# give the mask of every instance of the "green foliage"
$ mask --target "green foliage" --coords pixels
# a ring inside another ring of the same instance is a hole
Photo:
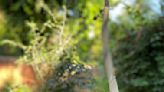
[[[4,89],[3,88],[2,92],[33,92],[30,88],[25,85],[18,85],[20,86],[16,85],[12,85],[8,84],[9,85],[6,85]]]
[[[39,80],[42,84],[40,86],[39,92],[44,91],[53,92],[56,90],[60,92],[64,90],[68,91],[73,92],[74,87],[77,86],[81,87],[84,83],[90,85],[89,84],[91,83],[86,83],[83,81],[87,80],[86,82],[90,80],[85,76],[85,75],[89,74],[86,72],[90,70],[85,65],[80,59],[78,55],[74,53],[75,52],[70,49],[74,48],[74,43],[75,43],[72,39],[70,34],[69,34],[65,31],[66,21],[66,8],[64,7],[62,8],[60,7],[63,13],[58,17],[55,16],[56,11],[50,8],[55,8],[54,6],[50,7],[49,8],[50,5],[42,0],[37,2],[32,0],[27,0],[22,1],[15,1],[11,2],[12,6],[9,7],[11,8],[5,8],[7,12],[9,11],[11,12],[18,13],[17,19],[21,22],[17,26],[17,21],[16,21],[12,18],[16,17],[14,15],[10,16],[11,20],[9,18],[8,22],[12,22],[10,27],[13,27],[13,24],[16,24],[16,26],[20,27],[19,32],[20,34],[15,34],[12,36],[18,36],[18,39],[19,40],[12,39],[12,41],[10,37],[5,39],[10,39],[1,41],[1,44],[4,45],[8,44],[12,46],[20,48],[24,52],[22,57],[16,62],[21,63],[26,63],[32,65],[36,72],[37,76]],[[23,89],[26,91],[26,89],[22,88],[16,88],[16,92],[20,92]],[[12,35],[18,29],[13,29],[14,32],[10,32]],[[21,34],[25,34],[23,37],[24,38],[19,38]],[[3,8],[7,6],[9,4],[4,2],[2,2],[6,4]],[[64,81],[58,81],[65,77]],[[26,34],[24,33],[23,29],[25,28]],[[68,73],[68,77],[63,74]],[[63,75],[63,76],[58,76],[59,73]],[[26,41],[17,41],[22,39]],[[23,17],[21,13],[25,14]],[[65,58],[67,58],[70,60],[65,60]],[[67,86],[64,89],[63,86]],[[88,78],[90,78],[92,78],[90,76]],[[66,71],[69,70],[70,68],[70,71]]]
[[[163,24],[163,22],[158,22],[160,23],[154,23],[153,22],[152,27],[146,27],[148,26],[143,27],[143,31],[140,31],[133,35],[129,36],[121,41],[119,43],[115,52],[116,64],[118,69],[117,73],[118,79],[118,81],[120,85],[120,89],[124,90],[122,91],[125,92],[161,92],[164,90],[163,87],[164,86],[163,77],[164,76],[163,72],[164,50],[164,30],[162,26]]]
[[[107,84],[106,80],[103,75],[90,76],[92,75],[87,73],[91,71],[86,67],[88,63],[93,66],[97,65],[96,68],[102,67],[102,62],[101,31],[102,19],[103,0],[0,0],[0,55],[14,55],[21,56],[20,60],[38,67],[37,72],[40,68],[39,77],[41,77],[40,73],[41,74],[48,75],[53,75],[45,78],[50,78],[44,83],[48,85],[43,87],[43,92],[51,91],[56,90],[60,92],[67,90],[68,91],[73,92],[75,84],[76,85],[84,87],[86,85],[82,85],[86,80],[89,86],[83,88],[92,88],[94,85],[93,92],[107,92]],[[128,92],[145,92],[148,90],[160,90],[160,86],[157,85],[164,83],[160,80],[160,74],[157,75],[153,65],[150,68],[150,64],[155,61],[158,61],[157,65],[158,70],[162,73],[164,72],[163,65],[163,54],[162,50],[157,50],[162,43],[155,40],[158,39],[163,39],[155,35],[156,32],[152,30],[158,30],[163,27],[153,23],[159,17],[153,13],[148,6],[148,2],[145,0],[136,0],[136,2],[133,6],[125,5],[125,11],[119,11],[123,13],[118,19],[119,23],[116,23],[110,20],[109,30],[111,34],[109,47],[114,51],[115,47],[119,45],[118,53],[116,53],[116,58],[118,62],[118,69],[119,83],[119,88],[127,90],[131,90]],[[110,0],[111,9],[120,4],[124,4],[124,0]],[[146,31],[141,32],[142,34],[138,41],[133,41],[136,40],[134,36],[137,31],[142,29],[141,26]],[[65,73],[70,76],[67,76],[65,81],[59,81]],[[40,67],[42,63],[46,63],[47,65],[45,69],[41,70]],[[153,47],[153,57],[149,57],[149,50],[152,50]],[[117,40],[127,37],[123,42],[117,43]],[[94,77],[95,81],[89,81],[90,77]],[[151,82],[149,80],[147,75],[151,75]],[[79,78],[81,74],[84,74],[83,79]],[[54,77],[56,81],[51,81],[52,77]],[[141,73],[136,75],[135,76],[134,72]],[[75,74],[80,71],[82,71],[80,74]],[[121,70],[126,75],[122,75]],[[151,28],[148,28],[154,25],[157,25]],[[60,72],[61,76],[55,76],[59,74]],[[50,70],[50,73],[45,73]],[[128,81],[129,77],[132,80]],[[160,81],[156,82],[157,78],[159,80]],[[147,50],[150,46],[152,48]],[[155,92],[161,92],[159,91],[152,91]],[[133,79],[134,75],[136,79]],[[90,86],[92,82],[95,82]],[[54,86],[50,86],[53,84],[54,82]],[[127,85],[125,88],[125,82]],[[69,66],[71,68],[69,71]],[[86,69],[85,71],[81,70]],[[55,70],[55,72],[51,72]],[[77,83],[81,83],[80,85]],[[148,25],[145,27],[143,26]],[[155,84],[150,83],[152,82]]]

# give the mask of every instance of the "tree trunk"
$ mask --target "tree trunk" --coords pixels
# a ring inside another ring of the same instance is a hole
[[[117,81],[116,80],[113,69],[112,57],[110,52],[109,51],[109,46],[108,48],[109,42],[109,32],[108,28],[109,12],[109,1],[107,0],[105,0],[104,14],[103,17],[102,33],[103,51],[103,57],[105,69],[108,79],[109,87],[109,92],[119,92],[118,89]]]

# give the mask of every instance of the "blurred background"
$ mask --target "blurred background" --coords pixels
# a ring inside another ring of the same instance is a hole
[[[0,57],[4,59],[15,58],[19,58],[25,62],[32,64],[38,64],[43,62],[55,66],[53,75],[47,78],[45,87],[44,92],[108,92],[108,83],[104,72],[104,68],[102,52],[102,41],[101,37],[102,21],[104,4],[104,0],[0,0]],[[110,0],[109,19],[110,17],[108,28],[109,28],[110,38],[109,47],[113,57],[114,68],[120,92],[164,92],[164,0]]]

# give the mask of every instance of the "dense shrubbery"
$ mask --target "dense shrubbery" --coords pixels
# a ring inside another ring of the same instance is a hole
[[[124,90],[121,92],[161,92],[164,90],[163,85],[164,87],[164,79],[163,81],[164,73],[164,47],[164,30],[163,26],[164,24],[162,20],[161,22],[155,23],[152,24],[152,27],[150,27],[144,26],[142,31],[139,31],[139,32],[128,37],[119,42],[117,49],[115,53],[116,63],[118,69],[117,73],[118,79],[118,81],[120,85],[120,89]]]
[[[6,28],[1,41],[2,46],[0,49],[7,48],[13,48],[14,52],[9,49],[8,51],[2,51],[1,54],[5,54],[10,55],[15,54],[17,51],[18,55],[24,54],[21,57],[17,62],[20,63],[24,62],[32,65],[37,73],[38,80],[42,83],[39,88],[40,92],[55,92],[53,91],[62,92],[74,92],[74,86],[83,87],[89,87],[90,82],[91,74],[88,67],[80,60],[78,55],[74,53],[75,51],[73,50],[75,43],[72,39],[72,36],[65,31],[66,16],[67,16],[65,7],[59,6],[60,1],[46,2],[42,2],[42,0],[34,1],[36,0],[23,0],[13,1],[8,0],[6,1],[0,1],[4,5],[0,7],[4,10],[4,14],[9,15],[3,17],[7,17],[6,24],[9,28]],[[58,19],[55,15],[57,11],[56,8],[61,9],[62,13]],[[18,52],[18,49],[23,52]],[[11,46],[15,46],[14,48]]]

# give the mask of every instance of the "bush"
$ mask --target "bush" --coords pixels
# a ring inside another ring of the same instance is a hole
[[[122,91],[123,92],[163,92],[164,88],[163,89],[164,83],[164,79],[163,81],[164,73],[164,47],[164,29],[162,25],[164,24],[163,22],[158,22],[160,23],[153,23],[151,28],[151,25],[143,27],[144,30],[139,32],[133,35],[129,36],[118,43],[117,50],[116,49],[114,55],[116,59],[117,71],[118,81],[120,86],[119,86]],[[137,35],[138,33],[138,36],[136,40],[136,35]]]

